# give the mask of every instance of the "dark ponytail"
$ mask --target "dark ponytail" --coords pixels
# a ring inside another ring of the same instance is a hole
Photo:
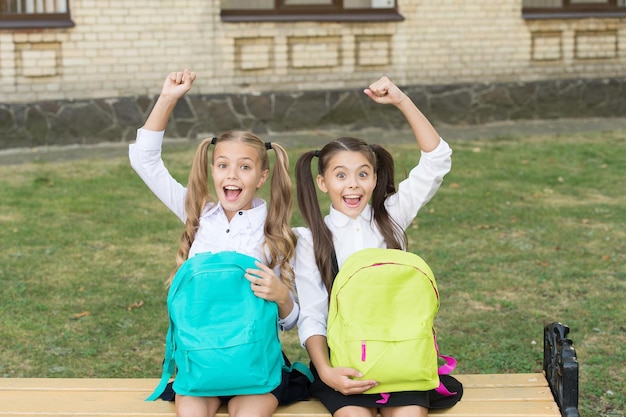
[[[334,279],[331,259],[331,255],[334,251],[334,246],[332,238],[332,234],[324,222],[317,196],[315,182],[312,173],[311,166],[311,162],[313,158],[319,155],[319,151],[309,151],[304,154],[297,160],[295,170],[297,189],[297,200],[300,211],[304,219],[312,234],[314,249],[315,261],[322,277],[322,281],[326,287],[329,295]]]
[[[391,217],[386,209],[385,202],[388,197],[396,193],[394,173],[395,173],[393,156],[384,148],[378,145],[371,145],[370,148],[376,156],[376,166],[377,182],[373,194],[371,203],[375,222],[378,228],[384,238],[388,248],[397,249],[406,249],[408,241],[404,230]]]

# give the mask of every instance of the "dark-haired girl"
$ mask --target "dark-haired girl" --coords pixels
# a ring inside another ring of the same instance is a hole
[[[460,397],[462,388],[454,378],[449,377],[457,396],[443,397],[433,391],[392,393],[383,405],[380,394],[362,394],[376,385],[376,381],[358,379],[362,376],[358,369],[331,367],[326,332],[328,312],[328,299],[334,279],[333,253],[338,267],[352,254],[362,249],[375,247],[407,250],[407,240],[405,232],[419,211],[434,195],[451,167],[451,149],[408,96],[386,77],[382,77],[363,91],[375,103],[394,105],[406,118],[414,134],[421,153],[420,162],[396,188],[394,182],[394,167],[392,155],[381,146],[368,144],[357,138],[343,137],[330,142],[321,149],[304,153],[296,163],[296,176],[298,205],[309,228],[297,228],[298,239],[295,264],[296,284],[301,309],[298,324],[300,340],[309,353],[315,378],[311,390],[312,395],[317,396],[335,417],[375,417],[378,412],[384,417],[408,417],[427,416],[429,408],[442,408],[452,406]],[[331,205],[329,214],[323,217],[316,194],[316,188],[329,195]],[[312,177],[311,163],[317,164],[317,177]]]

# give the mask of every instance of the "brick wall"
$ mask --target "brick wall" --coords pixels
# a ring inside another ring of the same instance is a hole
[[[38,30],[0,30],[0,106],[65,101],[105,100],[123,97],[153,96],[158,93],[164,76],[170,71],[188,67],[197,72],[199,77],[193,91],[202,95],[238,94],[258,94],[274,92],[309,92],[360,89],[383,74],[405,86],[518,83],[580,79],[602,80],[623,77],[626,66],[626,18],[524,20],[521,14],[521,0],[398,0],[398,8],[405,20],[398,22],[293,22],[225,23],[220,20],[219,1],[191,0],[170,1],[136,0],[73,0],[70,4],[75,27]]]

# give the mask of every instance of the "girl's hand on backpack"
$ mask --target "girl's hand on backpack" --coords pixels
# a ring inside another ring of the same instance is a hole
[[[361,373],[355,369],[351,368],[337,367],[336,368],[328,367],[323,372],[318,370],[321,379],[329,386],[344,395],[360,394],[368,390],[377,385],[377,382],[373,380],[365,380],[353,379],[362,377]]]
[[[279,279],[271,268],[259,262],[255,263],[259,269],[247,269],[245,276],[251,284],[251,288],[254,294],[258,297],[269,301],[273,301],[277,303],[279,307],[279,315],[282,319],[289,314],[293,308],[293,300],[290,294],[289,288]]]

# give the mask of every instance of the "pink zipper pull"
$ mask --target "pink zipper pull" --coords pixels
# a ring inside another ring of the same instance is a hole
[[[365,362],[366,358],[366,341],[364,340],[362,340],[361,345],[361,361],[364,362]]]
[[[387,404],[388,401],[390,397],[390,393],[381,393],[381,399],[377,400],[376,403],[381,404]]]

